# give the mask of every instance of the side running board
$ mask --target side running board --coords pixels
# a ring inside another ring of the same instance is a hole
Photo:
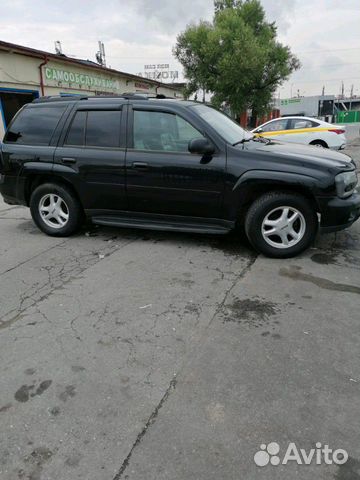
[[[196,222],[186,219],[181,220],[177,219],[173,221],[169,220],[155,218],[133,218],[126,216],[119,216],[109,215],[107,216],[95,216],[90,219],[93,223],[101,225],[131,228],[148,229],[164,231],[193,232],[191,233],[220,234],[227,234],[235,226],[234,222],[217,220],[220,223],[200,222]]]

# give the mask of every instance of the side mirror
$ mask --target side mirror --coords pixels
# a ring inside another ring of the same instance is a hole
[[[262,133],[263,131],[264,130],[260,127],[256,129],[255,132],[256,133]]]
[[[190,153],[197,154],[210,155],[214,154],[215,150],[214,146],[208,139],[204,138],[195,138],[190,141],[188,145],[188,149]]]

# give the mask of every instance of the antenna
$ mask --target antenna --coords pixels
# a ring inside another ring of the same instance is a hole
[[[106,67],[105,51],[103,42],[99,41],[98,43],[99,47],[99,51],[97,52],[95,56],[97,61],[101,66]]]
[[[55,50],[56,54],[61,55],[63,55],[61,43],[58,39],[57,41],[53,42],[55,43]]]

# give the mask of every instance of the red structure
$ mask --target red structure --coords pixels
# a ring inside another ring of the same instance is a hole
[[[278,109],[274,109],[271,111],[266,115],[261,117],[257,117],[254,122],[252,118],[248,115],[247,111],[242,112],[238,119],[237,119],[240,125],[244,128],[254,128],[261,124],[273,119],[281,117],[280,116],[280,110]]]
[[[281,117],[280,116],[280,110],[278,109],[274,109],[271,111],[266,115],[262,117],[257,117],[255,126],[257,127],[257,126],[262,124],[273,119]]]

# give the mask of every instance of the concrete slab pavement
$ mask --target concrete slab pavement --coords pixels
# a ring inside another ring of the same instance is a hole
[[[318,249],[296,260],[280,262],[267,259],[258,259],[244,279],[240,280],[229,295],[222,309],[210,325],[206,340],[199,351],[179,375],[176,389],[161,410],[161,414],[132,456],[126,478],[130,480],[195,478],[199,480],[222,478],[234,480],[245,478],[252,479],[351,479],[360,478],[357,416],[360,408],[360,368],[359,357],[356,353],[360,339],[358,310],[360,289],[359,277],[360,259],[358,255],[352,259],[352,267],[344,266],[339,252],[339,262],[319,263],[319,255],[326,255],[325,244],[320,254]],[[253,458],[260,445],[276,441],[280,446],[280,459],[291,441],[308,452],[318,441],[333,448],[345,448],[351,457],[344,466],[330,465],[298,465],[293,461],[287,465],[259,467],[255,465]]]

